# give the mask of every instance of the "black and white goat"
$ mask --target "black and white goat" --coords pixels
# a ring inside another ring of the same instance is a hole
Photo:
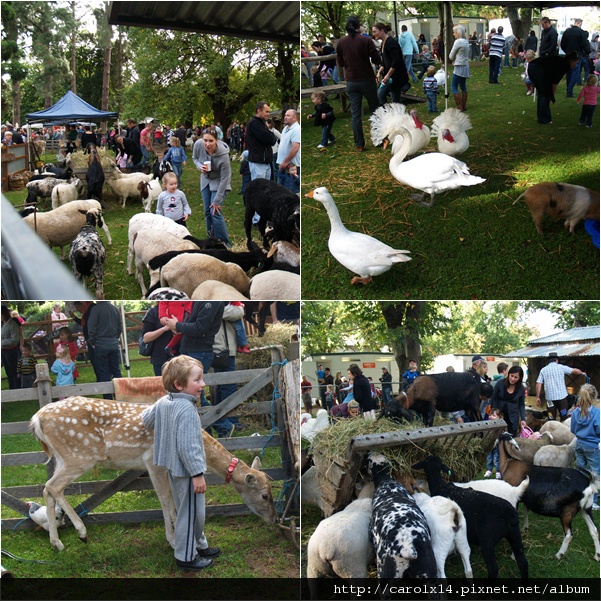
[[[519,527],[519,518],[516,510],[508,501],[483,492],[461,488],[443,480],[441,472],[452,473],[439,457],[429,455],[426,459],[413,465],[412,470],[420,469],[425,471],[431,495],[447,497],[458,504],[466,518],[468,543],[479,546],[486,565],[489,579],[496,579],[498,575],[498,566],[495,556],[495,547],[502,538],[507,540],[514,554],[523,581],[528,579],[528,563],[524,553],[524,549]]]
[[[391,476],[391,464],[382,454],[370,452],[367,459],[367,466],[375,485],[375,490],[372,502],[372,515],[370,525],[370,538],[376,553],[378,578],[387,580],[405,577],[433,579],[437,577],[437,565],[432,546],[430,531],[425,516],[408,490]]]
[[[533,465],[515,457],[519,451],[519,445],[509,433],[503,433],[497,441],[500,457],[500,467],[504,480],[514,486],[519,485],[527,476],[531,481],[520,501],[525,505],[524,530],[528,529],[528,509],[540,515],[560,518],[565,535],[561,546],[555,557],[559,560],[563,558],[573,537],[571,524],[574,517],[580,512],[595,543],[595,560],[600,561],[600,546],[598,532],[594,523],[591,510],[594,494],[600,484],[589,474],[576,469]]]
[[[169,172],[173,172],[173,168],[171,162],[167,161],[156,159],[152,167],[153,179],[157,179],[162,180],[163,175]]]
[[[70,246],[69,257],[73,274],[78,280],[84,279],[84,285],[87,285],[86,280],[89,276],[94,276],[95,293],[97,298],[102,300],[104,296],[103,289],[103,266],[106,254],[105,248],[97,232],[96,227],[103,227],[102,214],[98,209],[90,209],[86,211],[80,210],[86,217],[86,223],[72,242]]]

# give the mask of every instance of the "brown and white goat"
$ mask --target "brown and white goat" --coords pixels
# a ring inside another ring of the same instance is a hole
[[[543,234],[542,224],[544,215],[548,215],[555,219],[565,219],[564,227],[568,228],[572,234],[578,222],[583,219],[592,219],[599,220],[600,210],[600,198],[599,193],[581,186],[556,182],[544,182],[532,186],[516,199],[515,203],[524,197],[531,212],[534,223],[539,234]]]
[[[163,511],[167,541],[173,546],[176,511],[170,489],[167,469],[153,465],[153,453],[154,433],[143,426],[141,415],[147,405],[74,396],[42,407],[31,419],[30,429],[42,444],[44,452],[56,461],[55,472],[45,485],[43,493],[46,501],[51,545],[58,550],[65,549],[57,534],[55,516],[55,503],[63,508],[76,529],[81,540],[87,542],[86,526],[65,498],[64,490],[72,482],[92,468],[98,465],[112,469],[147,470],[152,481]],[[273,502],[269,477],[258,469],[260,465],[257,457],[250,468],[240,460],[234,462],[235,457],[218,442],[202,430],[207,464],[210,470],[225,477],[229,474],[231,483],[251,510],[269,523],[275,523],[277,516]]]

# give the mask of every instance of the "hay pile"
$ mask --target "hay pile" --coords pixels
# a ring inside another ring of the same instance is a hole
[[[429,440],[418,444],[410,443],[399,446],[377,449],[393,464],[393,470],[401,474],[411,473],[411,465],[422,460],[429,455],[438,455],[463,480],[472,480],[481,469],[487,452],[483,449],[481,438],[477,436],[464,436],[460,438],[443,438]],[[330,460],[344,461],[350,440],[356,436],[405,430],[424,429],[421,421],[400,424],[386,418],[374,421],[367,421],[363,419],[342,419],[317,434],[313,440],[311,447],[311,452],[325,457]],[[436,416],[434,426],[450,425],[449,421]],[[424,476],[419,471],[416,475]]]
[[[69,156],[71,156],[69,166],[73,169],[88,169],[89,154],[86,154],[82,151],[76,151]],[[106,171],[110,169],[112,165],[116,164],[114,159],[108,155],[106,149],[102,148],[98,148],[97,150],[100,161],[104,171]]]

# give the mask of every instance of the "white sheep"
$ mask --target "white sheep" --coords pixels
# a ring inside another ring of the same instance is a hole
[[[249,299],[232,286],[215,280],[207,280],[199,285],[194,291],[190,300],[212,300],[235,301],[243,301]]]
[[[44,243],[51,247],[61,247],[61,259],[64,259],[64,247],[72,242],[86,223],[86,216],[79,211],[87,211],[95,207],[101,212],[101,204],[95,200],[75,200],[48,212],[38,212],[22,218],[40,237]],[[108,245],[112,244],[110,232],[104,221],[102,228],[107,237]]]
[[[138,189],[140,192],[145,212],[149,213],[152,212],[152,208],[153,202],[156,202],[163,189],[161,180],[157,178],[148,182],[144,181],[140,181],[138,184]]]
[[[502,480],[477,480],[464,483],[454,482],[455,485],[464,488],[469,488],[490,494],[496,497],[505,499],[516,509],[529,484],[529,479],[528,477],[517,486],[513,486]],[[551,444],[546,446],[551,448]]]
[[[133,245],[135,236],[141,229],[151,229],[157,232],[168,232],[182,239],[190,234],[187,228],[164,216],[150,213],[140,213],[135,215],[129,220],[128,233],[128,246],[127,271],[129,275],[133,275],[134,248]]]
[[[474,578],[470,562],[470,549],[467,539],[467,528],[464,515],[457,503],[445,497],[439,496],[431,497],[424,493],[416,492],[414,497],[417,504],[425,516],[430,530],[432,545],[437,564],[438,578],[446,578],[444,568],[446,560],[450,553],[455,549],[459,553],[463,563],[466,578]]]
[[[157,256],[170,251],[198,250],[198,246],[192,242],[183,239],[168,232],[158,232],[152,229],[142,229],[134,234],[133,241],[133,248],[135,260],[135,268],[136,278],[141,288],[142,296],[146,296],[147,290],[144,280],[144,271],[148,269],[150,280],[150,288],[159,280],[159,270],[153,270],[149,268],[148,263],[151,259]]]
[[[541,466],[548,466],[566,468],[573,467],[576,457],[576,448],[577,438],[574,436],[573,440],[569,444],[557,445],[548,445],[542,448],[535,454],[534,461],[534,465]]]
[[[149,182],[152,178],[151,174],[137,173],[123,174],[115,165],[111,165],[111,169],[106,179],[106,183],[109,185],[113,192],[122,203],[122,207],[125,208],[127,198],[130,197],[137,199],[141,199],[141,194],[138,185],[140,181],[144,181]]]
[[[309,505],[317,506],[323,511],[323,505],[320,488],[318,480],[318,472],[317,468],[314,464],[302,475],[300,484],[301,490],[301,507],[305,507]]]
[[[374,549],[369,540],[369,525],[372,509],[373,484],[369,483],[360,491],[357,499],[351,503],[343,510],[321,521],[310,538],[307,548],[307,575],[310,585],[317,586],[317,578],[334,575],[344,578],[368,578],[368,567],[373,561],[375,557]],[[312,597],[316,596],[312,590]]]
[[[161,286],[168,286],[180,290],[190,297],[198,286],[206,280],[216,280],[231,285],[244,296],[248,295],[250,280],[241,267],[233,263],[226,263],[208,255],[184,253],[172,259],[162,267],[160,275]]]
[[[72,183],[65,183],[56,185],[52,190],[51,197],[51,204],[53,210],[67,203],[78,199],[79,195],[83,192],[84,184],[80,179],[76,178]]]
[[[250,286],[250,300],[300,300],[300,275],[280,270],[271,270],[256,275],[251,279]]]
[[[575,436],[570,430],[570,427],[559,421],[552,420],[545,423],[541,428],[540,432],[542,434],[546,432],[551,433],[553,437],[553,445],[566,445],[571,443]]]

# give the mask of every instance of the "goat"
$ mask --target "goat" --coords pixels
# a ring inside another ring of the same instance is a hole
[[[414,415],[412,411],[407,410],[404,405],[406,397],[405,393],[401,392],[398,396],[383,405],[376,419],[378,420],[385,417],[400,424],[403,420],[407,422],[412,423],[414,419]]]
[[[101,204],[103,208],[107,208],[106,204],[103,200],[103,188],[105,181],[104,171],[100,160],[97,151],[92,151],[90,154],[88,162],[89,162],[86,174],[86,179],[88,192],[87,193],[89,197],[98,200]]]
[[[86,278],[93,276],[94,280],[96,299],[104,299],[103,286],[103,266],[106,255],[106,250],[97,232],[96,227],[103,227],[102,213],[96,208],[79,211],[86,216],[86,223],[81,229],[79,233],[70,245],[69,258],[72,268],[73,275],[79,280],[83,279],[86,286]]]
[[[545,213],[555,219],[565,219],[564,227],[569,228],[570,233],[574,233],[575,227],[581,219],[593,219],[599,221],[600,215],[600,193],[581,186],[556,182],[544,182],[532,186],[516,199],[514,203],[524,198],[531,212],[534,223],[538,233],[543,234],[542,224]]]
[[[51,197],[54,187],[60,184],[68,183],[75,184],[80,181],[76,178],[72,177],[68,179],[61,179],[54,177],[47,177],[41,180],[37,180],[29,181],[26,185],[28,195],[25,202],[28,203],[37,203],[39,198],[43,199]]]
[[[63,508],[76,529],[81,540],[87,542],[86,526],[66,499],[64,492],[67,486],[90,469],[98,465],[119,469],[148,470],[163,511],[167,541],[174,546],[175,505],[170,492],[167,469],[153,465],[153,451],[154,433],[144,427],[141,415],[147,405],[74,396],[42,407],[31,419],[30,429],[39,440],[45,453],[57,460],[54,474],[46,483],[43,493],[47,506],[51,546],[61,551],[65,548],[58,536],[55,517],[55,502]],[[252,511],[269,523],[275,523],[277,518],[268,476],[257,469],[261,465],[257,457],[250,468],[240,459],[231,473],[229,469],[235,457],[203,429],[202,433],[208,467],[216,474],[231,475],[231,483]]]
[[[427,520],[414,499],[404,486],[392,478],[390,471],[391,467],[387,459],[381,454],[370,452],[367,458],[367,466],[375,485],[375,490],[372,502],[372,516],[370,524],[370,539],[375,548],[378,578],[383,579],[393,579],[405,577],[420,578],[437,578],[437,566]]]
[[[539,466],[550,466],[562,468],[568,468],[573,466],[576,458],[576,450],[577,438],[574,436],[573,440],[569,444],[555,445],[548,445],[538,450],[534,457],[533,464]]]
[[[172,164],[168,161],[161,160],[161,161],[157,158],[153,164],[152,169],[153,179],[157,179],[162,180],[163,175],[169,172],[173,172]]]
[[[598,481],[592,485],[592,477],[576,469],[532,465],[515,457],[515,453],[521,449],[510,433],[503,433],[497,440],[499,450],[501,472],[505,481],[516,486],[526,478],[530,477],[530,484],[521,500],[525,506],[523,530],[528,530],[528,509],[540,515],[560,518],[565,535],[561,547],[555,556],[558,560],[564,558],[573,536],[571,525],[576,514],[580,512],[586,523],[595,545],[595,560],[600,561],[600,548],[597,530],[593,521],[591,508],[595,491],[598,487]]]
[[[268,268],[283,271],[288,271],[293,273],[300,274],[300,251],[299,247],[292,243],[281,240],[273,242],[267,256]]]
[[[527,478],[518,486],[513,486],[502,480],[477,480],[464,483],[454,482],[455,485],[464,488],[469,488],[490,494],[496,497],[502,498],[507,501],[516,509],[529,484],[529,478]],[[546,448],[551,448],[550,445]]]
[[[300,217],[300,200],[298,196],[283,186],[266,179],[260,178],[252,181],[248,184],[244,192],[245,215],[244,224],[247,237],[247,246],[251,251],[251,240],[252,219],[255,212],[261,217],[257,225],[262,237],[264,248],[269,249],[269,244],[265,232],[266,221],[273,221],[273,240],[283,240],[291,242],[298,236]]]
[[[516,450],[516,458],[518,458],[529,463],[533,463],[536,453],[545,446],[553,444],[554,440],[554,436],[549,431],[542,434],[541,439],[527,438],[520,438],[520,448],[518,453]]]
[[[162,191],[162,184],[159,179],[155,179],[149,182],[143,181],[139,181],[137,188],[140,193],[145,212],[150,213],[152,210],[153,201],[157,200]]]
[[[150,181],[151,176],[140,172],[136,173],[123,174],[116,165],[111,164],[111,170],[106,180],[117,198],[121,200],[123,209],[125,207],[126,201],[129,197],[141,199],[141,195],[137,185],[141,181]]]
[[[447,372],[438,374],[418,376],[410,387],[406,390],[405,403],[405,410],[411,409],[422,416],[425,426],[432,427],[435,411],[447,412],[465,410],[471,421],[479,421],[479,403],[480,381],[469,373],[453,372]]]
[[[528,579],[528,563],[524,553],[524,549],[519,527],[519,519],[516,509],[506,500],[483,492],[461,488],[443,480],[440,472],[453,473],[437,456],[429,456],[424,460],[413,465],[411,469],[421,469],[425,471],[431,494],[443,496],[455,501],[461,509],[466,519],[468,542],[480,546],[481,552],[486,565],[489,579],[496,579],[498,575],[498,566],[495,556],[495,548],[500,540],[504,538],[510,545],[515,557],[523,581]]]
[[[530,428],[534,431],[539,431],[543,425],[547,422],[548,418],[547,412],[536,411],[526,407],[526,422],[529,428]]]
[[[554,420],[552,420],[545,423],[540,430],[541,434],[547,433],[552,434],[553,439],[551,444],[558,445],[570,444],[575,437],[575,436],[570,430],[569,424],[567,427],[565,422]]]
[[[463,564],[466,578],[474,578],[470,562],[470,555],[471,551],[467,539],[467,529],[465,517],[458,504],[447,498],[440,496],[431,497],[425,493],[415,492],[414,498],[418,506],[425,516],[430,530],[434,555],[436,559],[438,578],[446,578],[444,567],[448,556],[455,550],[459,553]]]

